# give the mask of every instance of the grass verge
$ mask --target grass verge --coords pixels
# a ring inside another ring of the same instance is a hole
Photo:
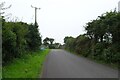
[[[33,54],[25,54],[22,58],[18,59],[14,59],[14,61],[10,64],[7,65],[2,68],[3,72],[2,73],[2,77],[5,78],[39,78],[39,76],[42,70],[42,66],[47,54],[48,54],[50,50],[48,49],[46,49],[46,50],[34,52],[31,53]]]

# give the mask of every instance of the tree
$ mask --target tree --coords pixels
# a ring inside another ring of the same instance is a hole
[[[41,42],[41,38],[40,34],[38,30],[38,27],[35,26],[31,24],[31,26],[30,24],[28,28],[29,30],[29,31],[26,37],[27,39],[28,48],[31,50],[38,50],[39,49],[41,44],[43,44]]]
[[[50,43],[52,46],[54,39],[53,38],[49,38]]]
[[[43,40],[43,44],[47,47],[49,47],[49,38],[47,37]]]
[[[74,50],[73,46],[74,48],[74,40],[76,39],[70,36],[69,38],[68,36],[64,38],[65,48],[70,50]]]
[[[95,59],[100,60],[111,63],[119,63],[120,59],[118,58],[120,55],[120,12],[116,12],[116,10],[108,12],[107,12],[103,14],[100,16],[98,16],[98,18],[87,23],[85,27],[86,33],[78,36],[79,37],[74,38],[72,37],[68,37],[68,36],[64,38],[65,48],[69,50],[71,50],[82,55],[87,57],[88,56]]]

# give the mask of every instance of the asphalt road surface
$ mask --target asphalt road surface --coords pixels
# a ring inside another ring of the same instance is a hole
[[[96,63],[88,59],[78,56],[75,55],[68,52],[64,50],[58,49],[52,49],[48,56],[47,55],[46,61],[45,61],[43,70],[42,74],[42,78],[118,78],[118,70],[115,70],[107,66],[105,66],[101,64]]]

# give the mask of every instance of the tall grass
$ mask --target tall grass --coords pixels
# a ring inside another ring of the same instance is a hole
[[[32,54],[26,54],[21,58],[17,59],[13,59],[15,60],[11,63],[5,66],[4,66],[2,70],[3,70],[2,77],[5,78],[39,78],[40,77],[41,69],[42,71],[42,66],[46,56],[49,52],[50,50],[47,49],[47,50],[42,51],[32,52]]]

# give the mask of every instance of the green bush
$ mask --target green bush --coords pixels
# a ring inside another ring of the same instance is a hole
[[[3,45],[2,43],[3,47],[2,45],[3,49],[2,52],[3,50],[3,56],[2,54],[3,61],[6,61],[11,59],[15,56],[16,56],[15,50],[16,44],[16,36],[12,31],[8,30],[4,30],[2,35],[3,43],[2,41]]]
[[[102,58],[102,53],[105,47],[104,43],[96,43],[96,46],[95,44],[93,51],[94,49],[94,51],[93,55],[95,59],[101,60]]]
[[[8,61],[12,60],[13,58],[17,58],[19,57],[27,51],[31,51],[31,50],[35,51],[39,49],[41,44],[41,39],[40,34],[37,27],[34,26],[36,25],[31,24],[30,26],[29,24],[22,22],[7,22],[3,21],[2,30],[2,55],[3,59],[2,57],[3,61],[2,59],[3,64],[7,62]]]
[[[85,48],[82,54],[84,57],[88,57],[89,56],[91,52],[90,48],[86,48],[86,50]]]
[[[116,52],[114,48],[115,47],[110,47],[106,49],[104,49],[103,54],[104,60],[109,63],[117,63],[119,60],[120,56],[119,52]]]

